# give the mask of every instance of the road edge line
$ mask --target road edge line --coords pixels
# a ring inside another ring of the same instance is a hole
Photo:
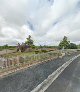
[[[57,79],[55,78],[59,78],[58,77],[70,64],[76,59],[80,56],[80,54],[76,56],[71,59],[65,63],[56,70],[50,75],[49,74],[48,78],[44,80],[44,81],[31,91],[32,92],[43,92]]]

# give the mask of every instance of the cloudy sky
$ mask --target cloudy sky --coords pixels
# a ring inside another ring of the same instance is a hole
[[[70,41],[75,43],[80,44],[80,0],[0,0],[0,45],[3,45],[7,43],[10,45],[15,45],[19,42],[24,42],[28,36],[29,35],[31,35],[34,40],[34,43],[37,45],[58,45],[58,44],[63,37],[63,36],[67,36]]]

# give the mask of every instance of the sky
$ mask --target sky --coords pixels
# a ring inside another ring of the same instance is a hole
[[[20,43],[25,42],[25,41],[29,34],[30,35],[31,35],[35,45],[58,45],[60,41],[61,41],[64,36],[67,36],[69,41],[76,43],[76,44],[80,44],[80,0],[0,0],[0,45],[4,45],[6,44],[13,45],[17,45],[18,41]]]

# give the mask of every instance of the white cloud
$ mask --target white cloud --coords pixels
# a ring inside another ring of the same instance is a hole
[[[36,44],[40,45],[41,44],[55,45],[59,43],[59,42],[63,37],[64,35],[68,36],[68,37],[71,41],[76,43],[79,44],[80,42],[80,35],[79,37],[80,31],[80,0],[0,0],[0,38],[1,42],[0,45],[7,44],[5,43],[12,44],[17,44],[17,42],[21,42],[25,41],[29,34],[32,35],[33,38],[35,43]]]

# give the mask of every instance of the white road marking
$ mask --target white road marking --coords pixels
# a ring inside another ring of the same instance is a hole
[[[43,92],[55,81],[53,80],[57,80],[56,79],[68,66],[76,59],[80,56],[80,54],[76,56],[65,63],[61,66],[55,71],[50,75],[49,75],[47,79],[44,80],[44,81],[31,91],[32,92]]]

